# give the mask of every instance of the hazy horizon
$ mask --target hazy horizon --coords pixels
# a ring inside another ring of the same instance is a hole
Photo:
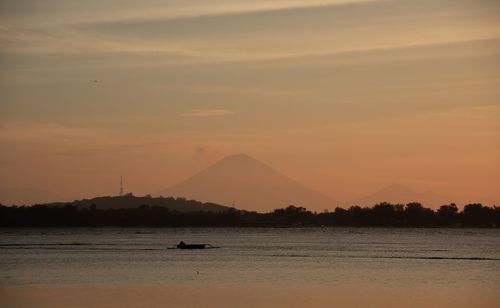
[[[291,205],[302,206],[313,211],[333,210],[337,207],[347,208],[354,205],[369,207],[384,202],[395,204],[406,204],[414,202],[419,202],[428,207],[436,209],[440,206],[457,202],[449,198],[432,191],[416,191],[410,187],[399,184],[391,184],[353,199],[341,200],[334,199],[312,189],[268,165],[244,153],[237,153],[225,157],[211,165],[169,187],[145,194],[138,194],[129,189],[124,189],[124,178],[120,177],[116,192],[98,196],[94,195],[84,196],[79,198],[58,196],[49,192],[33,190],[32,195],[42,201],[2,203],[5,205],[30,205],[38,203],[63,202],[69,202],[80,199],[91,199],[95,197],[110,196],[117,197],[123,195],[184,198],[197,201],[214,203],[244,210],[251,210],[261,212],[268,212]],[[22,190],[18,192],[17,198],[23,198]],[[457,203],[458,207],[462,208],[467,203]]]
[[[125,179],[125,190],[141,196],[173,186],[232,153],[246,153],[313,190],[339,201],[358,200],[396,183],[419,193],[432,192],[460,205],[471,202],[498,205],[500,201],[500,2],[492,0],[394,0],[338,0],[230,1],[224,0],[120,1],[61,1],[0,1],[0,203],[28,203],[118,194],[120,175]]]

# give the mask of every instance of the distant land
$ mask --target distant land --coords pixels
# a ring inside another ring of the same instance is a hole
[[[124,226],[177,227],[262,227],[333,226],[446,227],[500,227],[500,207],[496,206],[488,207],[478,203],[466,204],[461,212],[454,203],[443,203],[436,211],[417,202],[402,203],[376,202],[370,207],[354,205],[345,208],[331,206],[328,210],[312,211],[295,202],[282,206],[275,205],[267,199],[276,200],[270,190],[258,195],[258,204],[269,204],[270,209],[265,211],[253,211],[248,208],[236,208],[209,202],[203,202],[180,197],[169,197],[135,196],[131,193],[118,196],[108,196],[64,202],[56,202],[26,206],[0,206],[0,227],[45,227]],[[197,184],[206,181],[205,175],[224,174],[227,168],[234,170],[233,163],[241,174],[250,176],[241,178],[253,180],[266,171],[277,182],[289,188],[296,184],[298,190],[301,186],[252,159],[247,156],[231,156],[201,173],[199,181],[195,175],[193,182]],[[256,164],[260,170],[255,174],[243,168],[256,168]],[[216,185],[230,185],[224,181],[210,187],[223,188]],[[396,187],[395,191],[401,191],[402,187]],[[300,193],[309,193],[307,188]],[[312,193],[305,196],[317,196]]]
[[[341,201],[333,199],[321,193],[307,187],[267,165],[246,154],[235,154],[224,158],[177,184],[165,189],[151,193],[155,198],[144,200],[121,199],[118,201],[109,197],[99,197],[70,202],[78,207],[85,206],[94,203],[103,209],[110,208],[129,208],[146,201],[151,205],[164,206],[166,201],[178,198],[184,198],[188,200],[196,200],[207,205],[204,207],[214,210],[214,206],[226,208],[234,207],[242,210],[264,212],[292,205],[301,206],[317,212],[334,209],[338,206],[348,207],[352,205],[369,206],[383,202],[395,204],[404,204],[416,202],[435,209],[442,205],[456,201],[450,198],[431,191],[420,192],[404,185],[394,184],[382,188],[372,193],[353,199]],[[8,205],[35,204],[67,204],[63,200],[73,200],[67,197],[63,198],[54,193],[30,188],[24,188],[0,187],[0,204]],[[172,210],[184,211],[180,206],[168,201]],[[191,205],[186,205],[187,210],[191,211]]]
[[[382,188],[375,192],[345,203],[349,205],[354,205],[369,206],[381,202],[399,203],[406,204],[412,202],[419,202],[427,206],[436,207],[447,203],[451,201],[450,199],[431,191],[418,192],[406,186],[397,184],[393,184]]]
[[[238,208],[253,211],[270,211],[280,207],[284,207],[293,204],[303,206],[316,211],[333,208],[339,203],[320,193],[308,188],[296,181],[284,175],[265,164],[245,154],[237,154],[226,157],[182,182],[174,186],[155,193],[154,195],[174,196],[226,205],[233,205]]]
[[[142,226],[151,227],[276,227],[343,226],[424,227],[500,227],[500,207],[496,206],[490,207],[479,204],[467,204],[461,212],[455,204],[441,205],[438,210],[427,208],[419,203],[398,204],[380,203],[370,207],[351,206],[347,209],[337,207],[334,211],[312,212],[305,208],[293,205],[264,213],[252,212],[185,199],[141,197],[127,195],[116,197],[103,197],[77,201],[70,203],[57,203],[29,206],[0,206],[0,227],[102,227],[109,226],[132,227]]]
[[[111,196],[97,197],[89,199],[76,200],[71,202],[56,202],[43,204],[43,206],[50,207],[64,207],[69,205],[79,209],[90,209],[92,208],[100,210],[119,209],[131,209],[138,208],[143,205],[151,207],[161,207],[169,210],[183,213],[188,212],[221,212],[226,211],[230,208],[228,207],[212,203],[205,203],[194,200],[188,200],[183,198],[161,197],[142,196],[142,197],[132,195],[131,192],[122,196]]]

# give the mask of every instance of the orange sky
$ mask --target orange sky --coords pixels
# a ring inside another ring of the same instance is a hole
[[[391,184],[402,184],[419,191],[431,190],[459,203],[478,201],[491,205],[500,201],[500,2],[489,0],[433,0],[357,1],[339,0],[227,1],[223,0],[123,1],[97,1],[71,2],[59,0],[35,1],[8,1],[0,2],[0,203],[19,203],[117,194],[119,175],[124,175],[126,189],[138,194],[152,193],[174,184],[227,155],[241,152],[249,154],[310,187],[338,200],[351,200]]]

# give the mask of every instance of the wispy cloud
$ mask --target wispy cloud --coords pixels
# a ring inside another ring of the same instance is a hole
[[[235,112],[230,110],[224,109],[194,109],[192,110],[181,114],[181,116],[188,117],[208,117],[225,116],[234,114]]]
[[[60,24],[85,25],[109,23],[117,23],[140,22],[150,20],[157,20],[161,19],[168,20],[191,19],[211,17],[219,17],[229,15],[239,15],[264,13],[277,11],[314,8],[355,5],[370,2],[383,2],[388,0],[310,0],[306,1],[300,0],[269,0],[247,1],[212,1],[208,4],[203,1],[180,2],[175,4],[169,3],[163,3],[156,1],[143,1],[143,6],[137,6],[134,1],[121,3],[121,9],[117,11],[116,6],[110,6],[98,4],[94,4],[93,7],[98,7],[100,11],[88,9],[89,5],[68,11],[61,7],[57,8],[61,13],[72,14],[63,18],[59,17],[56,21]],[[54,24],[54,21],[47,21],[47,24]]]
[[[140,8],[131,1],[116,12],[116,7],[96,1],[92,9],[79,5],[75,7],[57,6],[50,12],[36,10],[31,12],[32,16],[18,16],[17,11],[3,12],[8,19],[0,24],[0,51],[10,56],[26,57],[37,65],[46,65],[52,69],[73,68],[82,62],[85,67],[143,66],[201,64],[284,60],[300,57],[312,57],[351,52],[367,51],[418,45],[444,44],[449,42],[494,39],[500,36],[499,19],[486,17],[499,12],[500,6],[495,3],[456,5],[453,0],[388,1],[382,0],[302,0],[235,2],[220,0],[208,5],[202,0],[168,5],[149,1]],[[58,55],[57,60],[38,58],[46,55]],[[4,61],[3,70],[13,61]],[[68,56],[67,64],[61,56]],[[481,48],[473,52],[484,52]]]
[[[94,136],[99,131],[83,128],[66,126],[55,124],[25,125],[9,125],[3,124],[0,128],[0,142],[38,141],[73,140],[84,137]]]

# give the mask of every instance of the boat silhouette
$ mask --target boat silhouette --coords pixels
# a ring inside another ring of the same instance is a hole
[[[176,246],[179,249],[205,249],[207,245],[208,244],[187,244],[182,241]]]

